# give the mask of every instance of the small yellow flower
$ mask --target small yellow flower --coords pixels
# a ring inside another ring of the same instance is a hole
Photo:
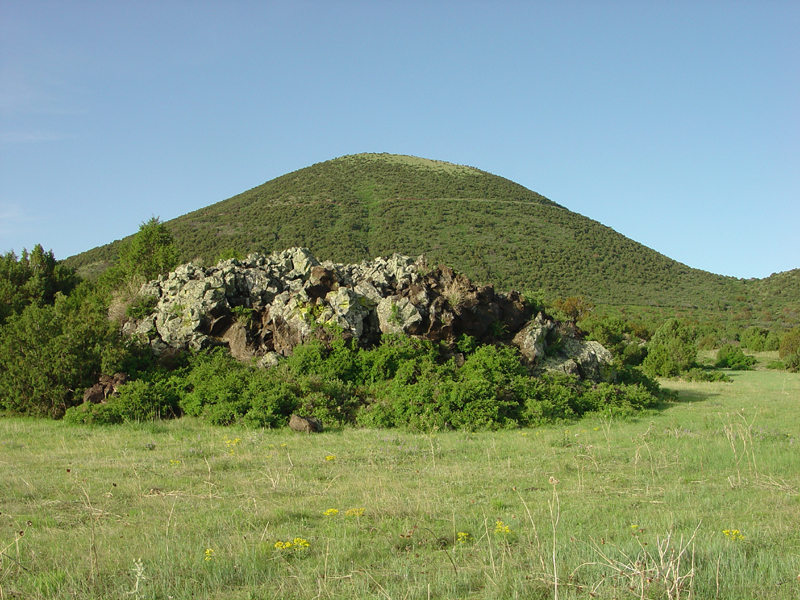
[[[280,550],[293,550],[291,549],[301,550],[309,547],[310,545],[308,541],[299,537],[297,537],[292,540],[283,541],[279,541],[274,544],[274,548]]]
[[[640,528],[639,527],[637,524],[634,524],[630,525],[630,528],[635,530],[636,529]]]
[[[336,456],[334,455],[327,455],[325,458],[326,461],[332,461],[336,459]]]
[[[457,541],[460,543],[465,543],[470,540],[472,536],[468,533],[466,532],[458,532],[457,537],[458,537]]]
[[[733,541],[737,541],[745,539],[745,536],[741,534],[740,530],[736,529],[731,530],[727,529],[723,530],[723,534],[729,539]]]
[[[359,517],[363,516],[365,512],[365,508],[353,508],[346,510],[345,515],[349,517]]]
[[[496,525],[494,531],[495,534],[499,534],[506,535],[512,533],[510,527],[501,520],[497,520]]]
[[[322,513],[326,516],[334,516],[338,514],[339,510],[335,508],[331,508],[326,510]]]
[[[241,442],[241,438],[230,439],[226,436],[223,441],[228,449],[229,454],[235,454],[235,447]]]
[[[215,550],[209,548],[205,550],[204,556],[204,560],[206,561],[210,561],[214,558]]]
[[[171,465],[179,465],[182,463],[180,462],[182,461],[178,460],[171,459],[170,462]]]

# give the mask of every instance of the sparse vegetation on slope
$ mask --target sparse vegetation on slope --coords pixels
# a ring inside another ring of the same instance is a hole
[[[509,180],[473,168],[405,156],[371,154],[341,157],[287,174],[234,197],[167,222],[175,236],[182,260],[201,258],[209,262],[226,253],[269,252],[295,246],[308,247],[318,257],[346,264],[398,251],[410,255],[426,254],[432,263],[446,263],[478,281],[494,283],[499,289],[544,290],[552,297],[585,296],[598,305],[656,306],[741,315],[746,320],[786,321],[796,317],[795,312],[784,312],[777,284],[761,284],[715,275],[680,264]],[[69,259],[68,264],[85,269],[114,257],[117,246],[113,244]]]

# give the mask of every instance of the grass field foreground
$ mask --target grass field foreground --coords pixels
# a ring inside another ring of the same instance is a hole
[[[731,372],[733,383],[663,383],[678,392],[678,401],[630,422],[596,417],[549,428],[477,433],[449,431],[426,435],[405,432],[351,429],[307,436],[286,430],[252,430],[212,427],[193,419],[115,427],[76,427],[53,421],[0,418],[0,598],[133,598],[137,599],[240,598],[798,598],[800,584],[800,375],[780,372]]]

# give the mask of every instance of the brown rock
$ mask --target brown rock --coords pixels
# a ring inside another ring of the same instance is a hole
[[[319,420],[313,417],[301,417],[295,414],[292,414],[290,420],[289,425],[291,429],[301,432],[314,433],[323,431],[323,425]]]
[[[91,387],[86,390],[83,396],[83,401],[84,403],[88,402],[94,404],[96,404],[104,402],[106,398],[104,387],[101,383],[97,383]]]

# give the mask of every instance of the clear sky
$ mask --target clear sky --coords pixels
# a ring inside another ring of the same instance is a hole
[[[436,1],[234,1],[79,1],[0,0],[0,253],[40,243],[61,259],[130,234],[153,215],[166,220],[224,199],[290,171],[346,154],[377,152],[407,154],[473,166],[510,179],[689,266],[736,277],[761,277],[800,266],[800,1]]]

